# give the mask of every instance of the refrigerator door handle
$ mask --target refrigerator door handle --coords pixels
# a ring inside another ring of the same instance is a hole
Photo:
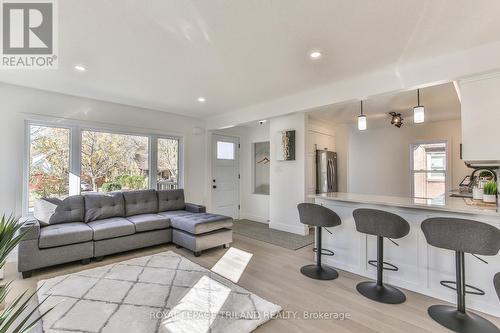
[[[331,182],[332,184],[331,177],[332,179],[331,170],[331,159],[328,159],[327,164],[327,191],[330,191],[331,187]]]
[[[332,191],[333,191],[334,183],[334,162],[331,158],[329,161],[330,162],[329,165],[330,176],[329,185],[329,190]]]

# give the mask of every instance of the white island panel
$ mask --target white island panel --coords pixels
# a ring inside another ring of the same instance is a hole
[[[322,195],[314,196],[316,203],[326,206],[336,212],[342,218],[342,225],[328,229],[334,233],[332,235],[323,229],[323,248],[336,252],[333,257],[323,256],[323,262],[328,265],[373,279],[376,279],[376,269],[366,261],[376,259],[376,237],[357,232],[352,212],[358,208],[370,208],[383,210],[400,215],[408,221],[411,227],[408,235],[403,238],[395,240],[400,246],[395,245],[388,239],[384,239],[384,261],[397,265],[398,271],[384,271],[384,281],[390,284],[454,303],[456,302],[456,292],[439,285],[441,280],[455,280],[455,252],[429,246],[420,227],[422,221],[431,217],[452,217],[472,219],[500,227],[500,215],[494,211],[475,207],[468,211],[469,207],[459,205],[460,201],[454,201],[451,208],[441,207],[436,208],[410,205],[412,198],[404,198],[382,197],[390,199],[385,202],[378,196],[361,196],[356,200],[357,195],[345,194],[349,199],[342,198],[337,200],[338,192],[335,197]],[[493,285],[493,275],[500,270],[500,259],[499,255],[481,257],[490,263],[486,264],[466,253],[466,283],[478,287],[486,292],[486,296],[466,295],[466,305],[470,308],[500,317],[500,304]],[[459,213],[452,212],[458,208]]]

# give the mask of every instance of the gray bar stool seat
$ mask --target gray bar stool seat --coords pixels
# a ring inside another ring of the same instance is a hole
[[[402,303],[406,300],[406,296],[398,289],[392,286],[383,283],[383,270],[398,271],[397,267],[383,260],[383,238],[396,239],[401,238],[407,235],[410,231],[410,227],[407,221],[398,215],[384,211],[372,209],[356,209],[353,213],[357,231],[363,233],[377,236],[377,260],[371,260],[367,262],[377,268],[377,282],[368,281],[359,283],[356,287],[359,293],[368,298],[378,302],[389,304],[397,304]]]
[[[498,297],[500,300],[500,272],[494,276],[494,286]]]
[[[333,255],[333,252],[322,248],[322,228],[333,227],[341,224],[341,219],[336,213],[329,209],[320,205],[309,203],[302,203],[297,206],[301,223],[308,225],[315,226],[316,230],[316,239],[317,247],[315,248],[316,256],[316,264],[303,266],[301,269],[301,273],[310,278],[320,280],[332,280],[338,278],[338,272],[334,269],[325,265],[322,265],[321,260],[322,255]]]
[[[466,312],[465,299],[466,294],[484,295],[484,290],[465,284],[465,264],[464,254],[491,256],[496,255],[500,249],[500,230],[488,224],[471,220],[452,218],[438,218],[423,220],[421,227],[428,243],[436,247],[455,251],[456,273],[456,281],[441,281],[441,285],[457,291],[457,307],[441,305],[434,305],[428,308],[429,315],[437,322],[453,331],[463,333],[499,333],[499,329],[489,321],[474,313]]]

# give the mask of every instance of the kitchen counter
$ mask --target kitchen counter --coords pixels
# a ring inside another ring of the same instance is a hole
[[[322,256],[323,263],[334,267],[373,279],[376,277],[376,269],[366,262],[377,257],[377,248],[376,237],[361,233],[356,230],[353,211],[359,208],[369,208],[383,210],[402,216],[410,225],[410,231],[408,235],[396,241],[399,247],[387,240],[384,244],[384,261],[392,263],[400,269],[396,272],[384,271],[384,279],[390,284],[450,302],[456,302],[456,293],[440,285],[440,280],[455,280],[455,252],[428,245],[421,228],[422,221],[434,217],[451,217],[468,219],[489,224],[500,229],[500,215],[494,206],[484,206],[466,198],[447,197],[442,199],[429,200],[401,197],[344,193],[329,193],[311,196],[315,202],[336,212],[342,220],[341,225],[329,229],[322,232],[322,247],[333,251],[335,256]],[[500,255],[482,257],[490,263],[486,264],[466,254],[467,283],[485,290],[486,295],[482,296],[468,294],[467,299],[468,307],[500,317],[500,308],[493,284],[493,277],[500,267]]]
[[[329,193],[311,195],[311,198],[318,199],[365,204],[381,205],[385,206],[427,210],[474,215],[483,215],[487,216],[500,217],[497,207],[493,204],[485,204],[480,201],[474,201],[470,198],[448,197],[443,197],[435,199],[424,199],[405,197],[360,194],[339,192]]]

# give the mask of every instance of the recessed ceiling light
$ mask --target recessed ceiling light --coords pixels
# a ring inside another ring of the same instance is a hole
[[[75,65],[74,68],[75,71],[82,72],[84,72],[88,69],[85,66],[81,65]]]
[[[198,102],[202,103],[206,102],[206,101],[205,97],[199,97],[198,100]]]
[[[310,54],[310,58],[313,59],[319,59],[321,56],[322,55],[321,52],[317,51],[312,51]]]

